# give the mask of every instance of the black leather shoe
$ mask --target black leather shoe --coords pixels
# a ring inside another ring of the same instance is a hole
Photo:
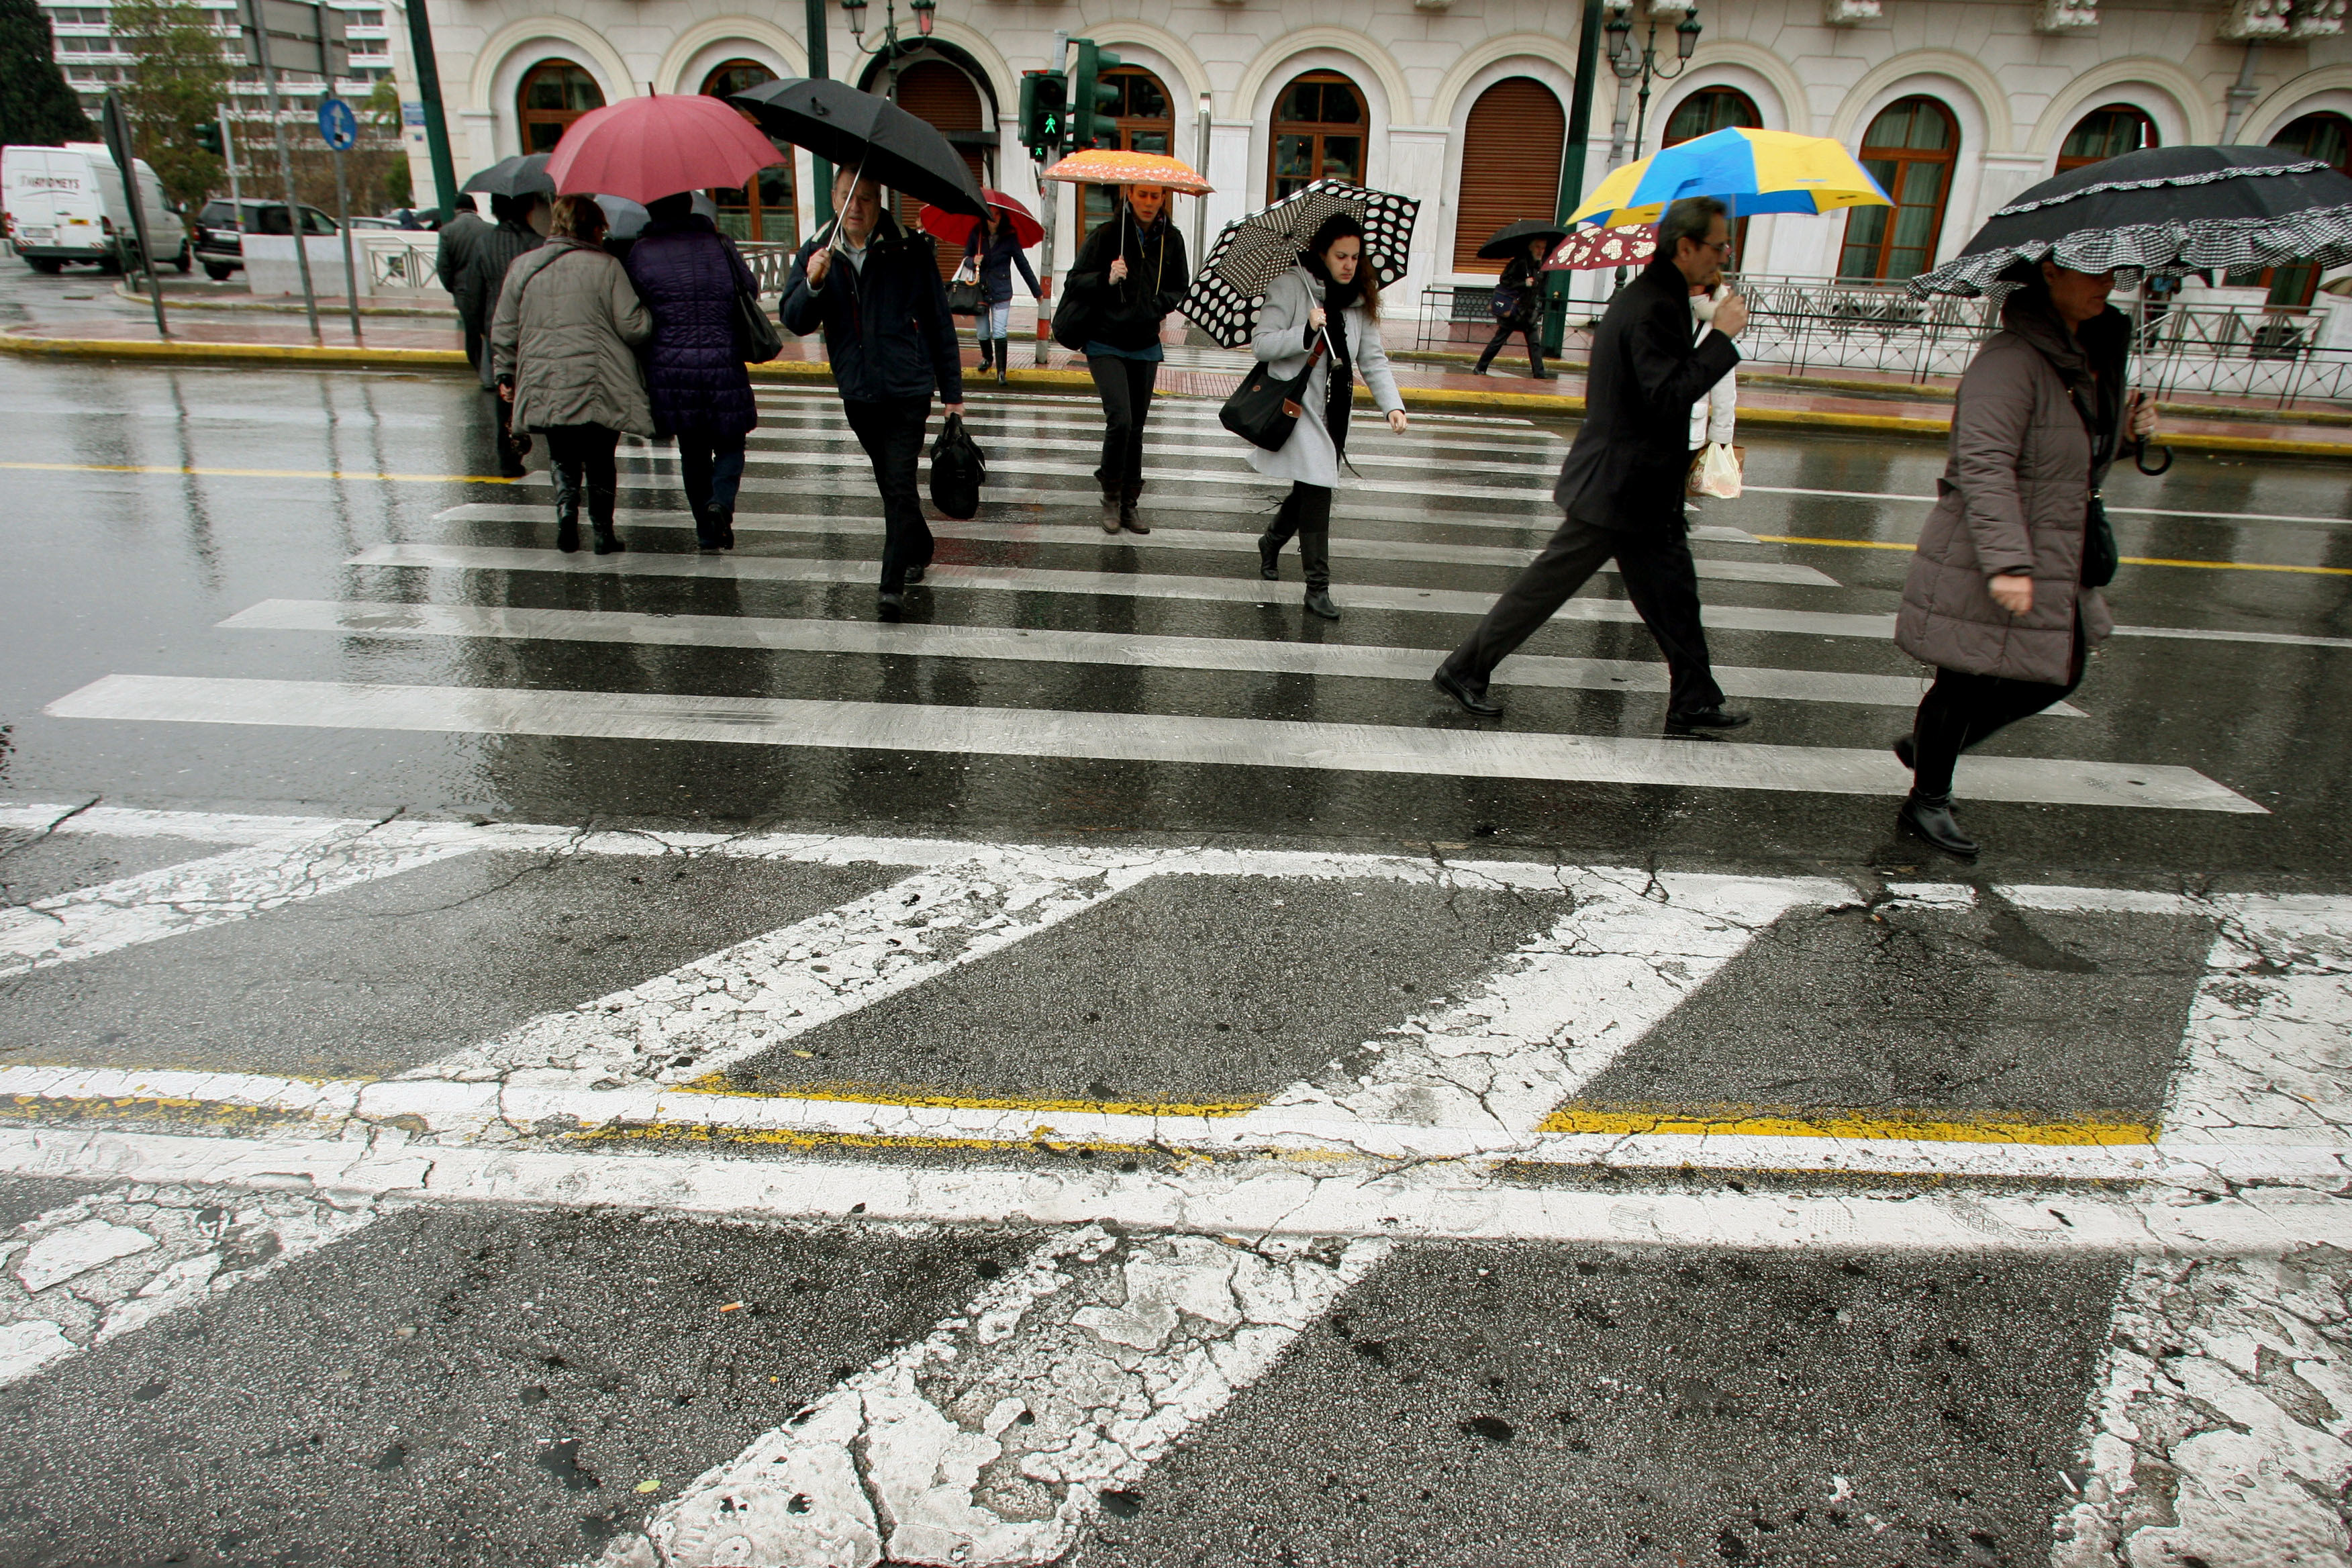
[[[1442,667],[1433,675],[1433,684],[1443,693],[1450,698],[1467,712],[1479,717],[1494,717],[1501,715],[1504,710],[1501,705],[1492,700],[1484,683],[1474,686]]]
[[[719,549],[731,551],[736,545],[732,521],[733,512],[732,508],[723,509],[714,509],[709,514]]]
[[[1973,858],[1979,854],[1979,845],[1963,832],[1951,811],[1952,798],[1949,794],[1935,796],[1924,795],[1915,791],[1906,798],[1898,813],[1898,823],[1940,850],[1961,858]]]
[[[1906,734],[1895,738],[1891,744],[1892,751],[1903,766],[1909,771],[1916,771],[1915,742],[1912,735]]]
[[[1727,710],[1718,706],[1677,715],[1670,714],[1664,726],[1668,735],[1689,735],[1703,731],[1726,731],[1744,727],[1752,721],[1749,715]]]
[[[610,524],[595,526],[593,532],[593,554],[602,555],[624,552],[627,547]]]
[[[581,544],[581,535],[578,521],[576,518],[559,521],[556,537],[556,548],[562,552],[577,552]]]
[[[1271,542],[1262,536],[1257,544],[1261,561],[1261,577],[1267,581],[1276,581],[1280,578],[1279,561],[1282,545],[1278,542]]]
[[[1304,597],[1304,606],[1309,613],[1328,620],[1339,619],[1341,612],[1330,598],[1327,588],[1322,586],[1311,586]]]
[[[887,589],[880,592],[877,598],[878,614],[883,620],[895,622],[902,619],[905,609],[905,598],[902,592]]]
[[[904,581],[907,585],[911,586],[922,583],[927,572],[927,566],[914,565],[907,568],[904,576]]]

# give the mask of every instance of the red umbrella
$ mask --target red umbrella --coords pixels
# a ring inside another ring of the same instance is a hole
[[[661,95],[627,99],[584,114],[567,128],[549,160],[548,173],[560,195],[600,194],[646,204],[663,196],[705,188],[740,187],[761,169],[781,163],[786,157],[739,111],[717,98],[700,95]]]
[[[1655,253],[1656,243],[1654,224],[1637,226],[1612,228],[1589,227],[1580,229],[1566,237],[1547,258],[1544,270],[1594,269],[1645,264]]]
[[[979,220],[970,216],[951,213],[928,204],[922,206],[917,217],[921,230],[958,245],[965,244]],[[988,205],[1007,214],[1013,225],[1017,240],[1024,247],[1036,244],[1043,238],[1043,226],[1023,204],[1000,190],[983,189],[982,194]]]

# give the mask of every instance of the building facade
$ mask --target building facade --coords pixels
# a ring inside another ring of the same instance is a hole
[[[1653,82],[1645,111],[1637,87],[1603,69],[1586,163],[1587,189],[1619,158],[1726,125],[1745,124],[1838,137],[1882,178],[1897,206],[1825,217],[1759,216],[1747,226],[1740,267],[1751,274],[1897,279],[1951,256],[1994,207],[2053,171],[2144,144],[2284,141],[2344,165],[2352,162],[2352,47],[2343,36],[2344,0],[1704,0],[1696,46],[1677,76]],[[1497,264],[1476,259],[1475,246],[1503,222],[1551,214],[1558,193],[1580,8],[1560,0],[940,0],[932,37],[886,66],[860,49],[841,7],[830,5],[833,75],[881,88],[949,133],[986,182],[1035,203],[1037,173],[1016,137],[1019,76],[1045,65],[1057,31],[1089,37],[1120,56],[1118,121],[1127,145],[1171,152],[1203,168],[1217,192],[1177,215],[1208,231],[1318,174],[1339,173],[1422,201],[1408,288],[1490,281]],[[580,112],[630,93],[730,91],[751,81],[805,73],[802,7],[720,0],[430,0],[444,94],[460,172],[551,143]],[[792,241],[809,232],[813,216],[804,155],[728,198],[729,226],[746,237]],[[1666,66],[1689,0],[1637,0],[1631,38],[1638,48],[1654,17]],[[1057,187],[1058,265],[1066,265],[1083,199]],[[2283,304],[2306,299],[2316,276],[2263,279]],[[399,77],[412,84],[398,12],[391,31]],[[412,138],[418,190],[431,189],[420,138]],[[863,44],[874,44],[883,6],[874,5]]]
[[[94,122],[106,89],[124,80],[133,65],[127,47],[113,33],[111,8],[103,2],[66,5],[42,0],[41,9],[52,26],[56,61]],[[345,14],[351,58],[351,76],[337,81],[337,91],[363,99],[379,81],[392,75],[392,47],[387,21],[399,22],[401,14],[376,5],[338,5]],[[231,111],[240,119],[266,119],[266,89],[257,69],[240,70],[232,88],[236,99]],[[280,83],[281,101],[292,101],[308,119],[325,88],[317,77],[283,71]],[[215,29],[226,42],[236,37],[235,0],[196,0],[214,18]]]

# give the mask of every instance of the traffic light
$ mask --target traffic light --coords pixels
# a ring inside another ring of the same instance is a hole
[[[1067,79],[1060,69],[1025,72],[1021,82],[1020,114],[1021,140],[1037,159],[1048,159],[1059,153],[1067,126]]]
[[[1077,61],[1070,94],[1068,117],[1073,148],[1084,150],[1106,141],[1116,146],[1118,136],[1116,120],[1102,111],[1120,100],[1119,87],[1101,79],[1122,63],[1119,56],[1100,48],[1090,39],[1076,39]]]
[[[200,121],[192,128],[193,140],[201,150],[216,157],[223,156],[225,153],[221,126],[216,121]]]

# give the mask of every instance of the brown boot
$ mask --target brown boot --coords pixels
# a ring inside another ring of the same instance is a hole
[[[1140,520],[1137,510],[1141,485],[1137,481],[1130,481],[1122,489],[1118,515],[1118,524],[1121,529],[1139,534],[1147,534],[1150,531],[1149,524]]]

